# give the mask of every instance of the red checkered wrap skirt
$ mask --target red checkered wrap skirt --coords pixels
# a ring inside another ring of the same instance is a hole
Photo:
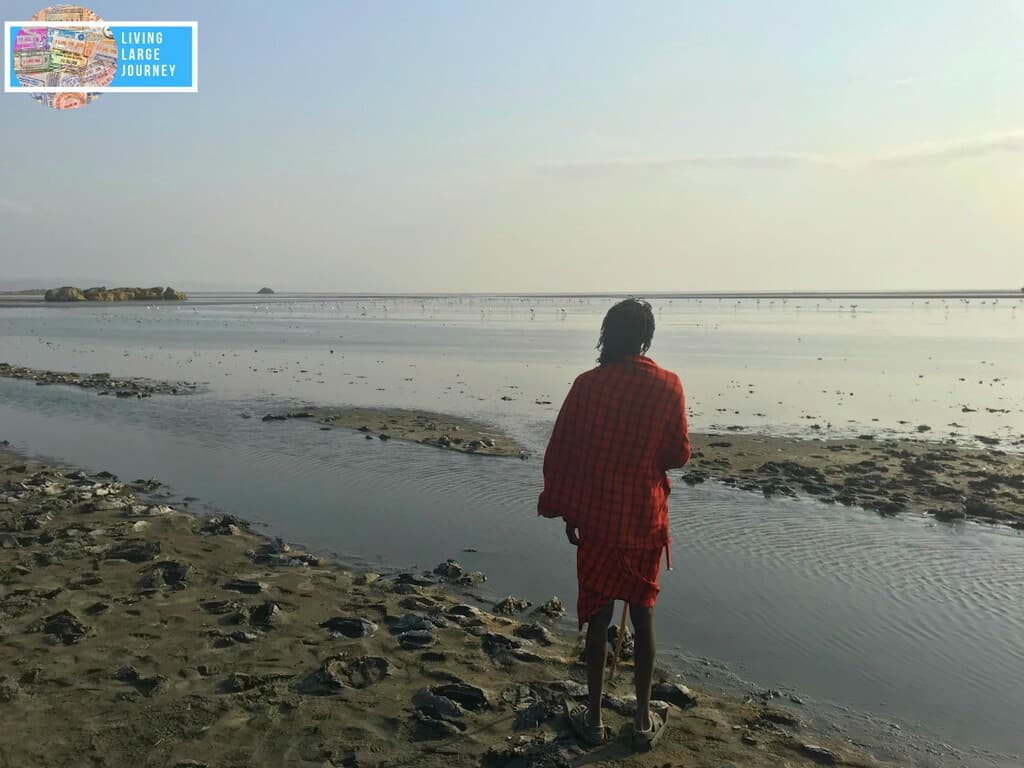
[[[647,607],[654,606],[660,589],[658,579],[665,546],[646,549],[628,549],[587,542],[581,539],[577,549],[578,593],[577,612],[580,630],[601,609],[613,600],[622,600],[636,606]]]

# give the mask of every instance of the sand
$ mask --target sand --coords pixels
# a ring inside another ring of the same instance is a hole
[[[443,567],[452,580],[434,574],[358,572],[257,535],[237,518],[202,519],[147,500],[158,482],[121,483],[113,477],[56,469],[0,451],[0,722],[0,766],[211,766],[570,766],[743,766],[878,765],[849,747],[808,733],[799,715],[757,701],[732,699],[695,688],[687,691],[659,672],[670,729],[653,753],[634,753],[629,744],[629,662],[611,687],[607,721],[616,735],[612,743],[586,752],[577,745],[559,712],[560,699],[583,696],[577,638],[558,634],[553,619],[542,612],[504,617],[480,610],[455,581],[459,569]]]

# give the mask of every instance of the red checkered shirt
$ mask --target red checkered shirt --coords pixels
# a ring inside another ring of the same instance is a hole
[[[581,540],[632,549],[657,548],[668,544],[667,498],[672,488],[665,470],[682,466],[691,458],[683,389],[678,375],[663,369],[647,357],[637,355],[599,366],[578,376],[562,406],[544,457],[544,489],[538,501],[538,514],[547,517],[561,517],[578,528]]]

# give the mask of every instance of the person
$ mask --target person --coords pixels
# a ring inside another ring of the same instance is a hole
[[[679,377],[647,357],[656,324],[649,302],[629,298],[614,305],[605,315],[599,338],[599,366],[577,376],[561,408],[546,451],[543,465],[544,487],[538,501],[538,515],[564,519],[567,540],[577,547],[578,594],[577,611],[580,629],[587,624],[585,656],[589,697],[587,705],[566,704],[571,725],[579,738],[589,745],[599,745],[610,737],[601,713],[608,630],[616,600],[627,601],[634,632],[635,681],[637,705],[632,738],[636,748],[651,749],[665,728],[664,718],[649,708],[655,656],[654,607],[659,590],[658,578],[663,554],[668,556],[669,534],[666,501],[672,487],[665,470],[683,466],[691,456],[683,389]]]

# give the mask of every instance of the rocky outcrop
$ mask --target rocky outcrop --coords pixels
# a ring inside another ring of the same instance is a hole
[[[59,288],[47,290],[44,295],[46,301],[83,301],[88,300],[81,290],[75,287],[67,286]]]
[[[67,301],[91,301],[106,302],[140,300],[157,301],[183,301],[187,299],[186,294],[169,287],[158,286],[149,288],[131,287],[117,287],[109,289],[105,287],[93,287],[83,290],[69,286],[56,289],[49,289],[44,296],[45,300],[54,302]]]
[[[266,294],[264,295],[274,294],[275,292],[274,290],[268,287],[263,287],[256,293],[261,294]]]

